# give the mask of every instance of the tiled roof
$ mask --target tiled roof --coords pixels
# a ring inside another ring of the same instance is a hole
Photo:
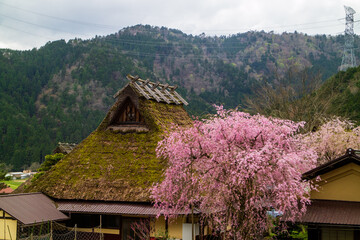
[[[328,172],[345,165],[349,163],[354,163],[360,165],[360,159],[359,150],[354,150],[350,148],[346,151],[345,155],[339,157],[333,160],[328,162],[308,171],[308,172],[303,173],[302,177],[305,179],[312,179],[318,176]]]
[[[162,84],[158,82],[156,83],[146,80],[141,79],[137,76],[127,75],[127,78],[132,82],[128,83],[142,96],[149,100],[155,100],[158,102],[164,102],[170,104],[174,104],[179,105],[181,104],[188,105],[188,102],[185,100],[176,92],[177,86],[169,86],[169,84]],[[121,90],[114,95],[115,99],[121,92]]]
[[[7,188],[1,189],[0,192],[2,194],[8,194],[13,192],[14,190],[12,188],[8,187]]]
[[[57,201],[58,210],[64,212],[81,213],[112,214],[117,214],[140,215],[153,215],[153,216],[158,214],[158,210],[153,207],[152,205],[148,204],[127,203],[105,202],[97,202],[75,201]]]
[[[331,200],[312,200],[312,202],[303,218],[301,222],[307,223],[318,224],[326,224],[349,225],[360,225],[360,202],[339,201]]]
[[[132,215],[139,215],[154,216],[158,215],[160,210],[155,208],[155,207],[148,203],[114,202],[108,202],[86,201],[78,201],[60,200],[56,202],[57,210],[67,213],[83,213],[106,214]],[[178,212],[178,214],[191,214],[188,212]],[[196,214],[200,213],[196,208],[194,212]]]
[[[62,220],[68,219],[68,217],[56,209],[54,204],[49,198],[44,195],[40,193],[33,193],[29,194],[16,194],[0,195],[0,208],[13,217],[21,222],[26,225],[49,221]]]

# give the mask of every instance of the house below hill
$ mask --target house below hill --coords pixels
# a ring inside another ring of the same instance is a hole
[[[334,160],[322,165],[303,174],[304,179],[316,181],[319,176],[321,180],[318,183],[318,191],[315,190],[311,191],[311,204],[308,208],[307,212],[302,220],[308,227],[308,237],[312,240],[330,240],[334,239],[349,240],[353,240],[360,239],[360,152],[349,148],[344,155]]]
[[[13,180],[21,179],[25,179],[29,178],[37,173],[38,172],[33,172],[29,170],[25,170],[21,172],[10,172],[5,175],[5,177],[9,177]]]
[[[18,194],[0,195],[0,239],[7,240],[13,240],[22,238],[33,239],[31,234],[32,234],[35,227],[40,224],[50,225],[52,221],[61,221],[69,219],[66,215],[57,210],[53,201],[41,193],[31,193],[27,194]],[[23,231],[26,229],[32,230],[28,232]],[[46,230],[43,228],[43,235]]]
[[[71,152],[76,146],[76,144],[74,143],[65,143],[59,142],[57,146],[53,151],[53,154],[58,153],[67,154]]]
[[[60,211],[68,215],[72,219],[66,223],[70,227],[77,226],[79,231],[98,233],[103,234],[105,240],[115,239],[128,240],[128,236],[135,236],[132,226],[147,220],[148,230],[152,238],[168,236],[172,238],[188,240],[191,235],[191,226],[189,218],[183,214],[173,221],[166,221],[163,217],[155,218],[160,213],[151,205],[150,190],[154,183],[161,181],[163,172],[166,166],[166,160],[157,158],[156,151],[157,144],[173,124],[186,127],[191,125],[192,121],[183,106],[188,104],[176,91],[176,87],[140,79],[141,78],[128,75],[129,83],[115,94],[116,101],[96,130],[93,132],[47,172],[34,181],[23,190],[27,192],[41,192],[54,200]],[[203,232],[197,224],[196,232]]]

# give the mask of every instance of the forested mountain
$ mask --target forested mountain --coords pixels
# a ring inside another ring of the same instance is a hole
[[[41,48],[28,51],[15,51],[7,49],[0,49],[0,162],[12,164],[16,170],[35,161],[41,162],[46,154],[49,154],[59,141],[78,143],[96,128],[113,102],[112,95],[127,83],[125,76],[129,74],[138,75],[142,78],[179,85],[179,91],[190,103],[188,110],[192,115],[201,115],[213,110],[212,104],[224,104],[226,108],[243,107],[244,96],[252,96],[254,90],[265,83],[274,83],[286,78],[296,87],[298,84],[297,75],[304,71],[311,73],[309,77],[320,74],[323,80],[336,73],[341,61],[344,40],[342,36],[331,37],[323,35],[311,36],[298,33],[287,33],[279,34],[260,32],[247,32],[229,36],[209,37],[204,35],[194,36],[185,34],[178,30],[139,25],[120,30],[118,33],[89,40],[74,39],[67,42],[63,40],[48,43]],[[359,37],[354,42],[359,46]]]
[[[314,109],[314,107],[319,110],[323,113],[329,115],[333,115],[340,116],[348,118],[352,120],[358,125],[360,124],[360,66],[358,67],[349,69],[345,72],[339,72],[330,78],[316,91],[309,95],[306,99],[307,102],[317,102],[313,106],[309,106],[309,109]]]

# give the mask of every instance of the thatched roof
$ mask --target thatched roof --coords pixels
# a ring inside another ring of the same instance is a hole
[[[57,147],[53,150],[53,153],[60,153],[67,154],[69,153],[75,148],[76,144],[74,143],[65,143],[59,142]]]
[[[26,188],[24,192],[40,191],[51,197],[58,199],[70,199],[144,202],[149,201],[149,188],[156,182],[160,181],[166,162],[156,157],[155,150],[157,146],[157,142],[163,138],[164,132],[170,128],[172,124],[187,126],[191,125],[191,120],[181,104],[170,104],[146,99],[137,89],[132,81],[116,94],[117,100],[97,129],[84,140],[76,146],[73,150],[41,177],[33,181],[31,185]]]

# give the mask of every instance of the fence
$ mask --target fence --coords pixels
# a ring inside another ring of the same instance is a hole
[[[76,226],[72,228],[66,227],[65,225],[54,222],[45,222],[47,223],[42,223],[30,226],[26,226],[19,224],[18,225],[17,235],[16,240],[103,240],[105,236],[101,233],[93,232],[86,232],[78,231]],[[98,232],[101,232],[101,228],[97,226]]]

